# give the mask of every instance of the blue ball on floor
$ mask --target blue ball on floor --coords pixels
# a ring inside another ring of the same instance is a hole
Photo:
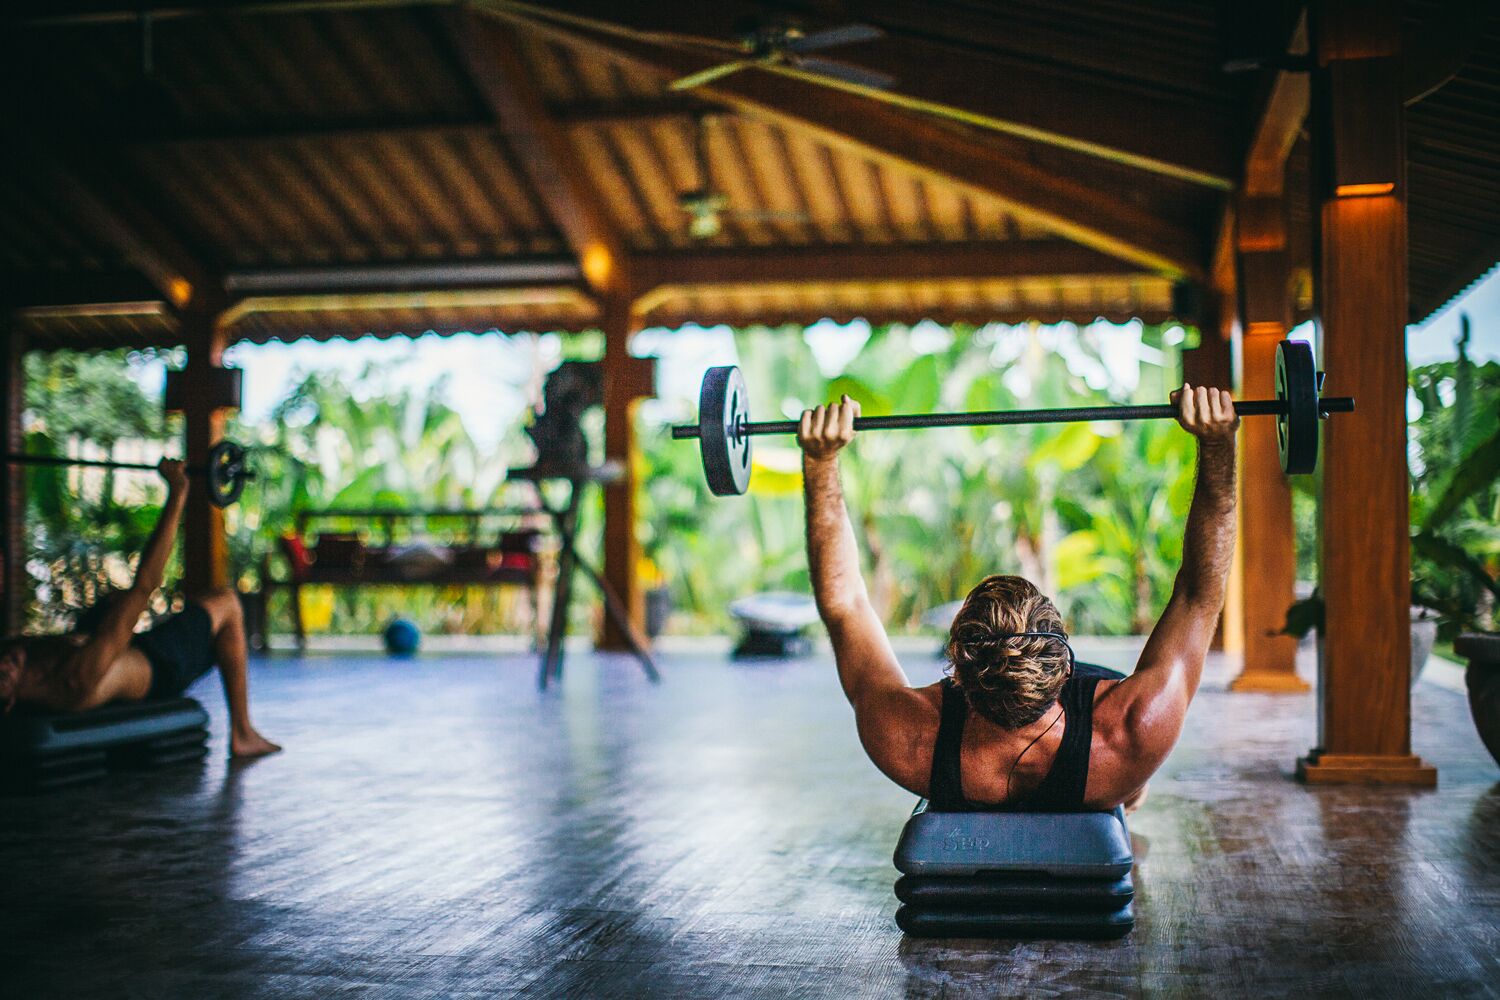
[[[383,634],[384,644],[389,655],[396,656],[412,656],[417,652],[421,639],[420,629],[412,621],[402,618],[395,618],[386,627]]]

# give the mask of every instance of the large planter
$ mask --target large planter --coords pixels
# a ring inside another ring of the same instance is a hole
[[[1413,605],[1410,611],[1410,683],[1414,687],[1418,681],[1429,659],[1436,637],[1438,625],[1436,618],[1430,616],[1427,610]]]
[[[1467,659],[1466,683],[1472,716],[1477,730],[1484,744],[1500,766],[1500,633],[1473,633],[1461,635],[1457,640],[1454,647],[1457,654]]]

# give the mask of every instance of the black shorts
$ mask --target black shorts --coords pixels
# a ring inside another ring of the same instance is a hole
[[[210,616],[205,609],[195,603],[187,603],[182,612],[166,619],[148,631],[134,636],[131,644],[145,655],[151,667],[152,679],[147,698],[153,700],[177,698],[193,683],[214,667],[216,661]]]

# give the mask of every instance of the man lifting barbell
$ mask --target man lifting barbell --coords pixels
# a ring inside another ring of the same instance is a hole
[[[873,764],[903,788],[930,799],[935,811],[1008,808],[1039,811],[1132,808],[1143,799],[1147,780],[1166,759],[1181,731],[1222,606],[1235,540],[1235,434],[1239,421],[1229,392],[1187,385],[1173,396],[1178,423],[1198,440],[1197,480],[1186,526],[1183,560],[1170,599],[1130,676],[1075,662],[1060,615],[1052,601],[1021,576],[990,576],[973,587],[952,624],[947,648],[952,677],[926,687],[912,688],[869,600],[839,479],[838,454],[853,439],[860,406],[848,398],[803,413],[796,435],[803,450],[808,556],[817,606],[831,638],[841,685],[854,710],[858,735]]]
[[[168,496],[154,530],[142,552],[132,586],[100,605],[94,621],[71,633],[52,636],[13,638],[0,645],[0,704],[7,713],[18,701],[57,711],[82,711],[113,702],[134,702],[175,697],[216,665],[219,669],[231,723],[231,754],[240,759],[275,753],[281,747],[265,739],[251,724],[248,702],[248,650],[239,596],[227,587],[192,596],[182,611],[138,635],[133,629],[163,579],[189,489],[183,463],[166,459],[157,467],[168,485]]]

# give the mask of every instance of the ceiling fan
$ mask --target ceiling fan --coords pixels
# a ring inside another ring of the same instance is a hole
[[[694,115],[694,158],[696,167],[697,187],[679,194],[678,205],[687,216],[689,235],[695,239],[710,239],[720,234],[725,217],[758,221],[808,222],[806,213],[770,210],[747,210],[731,208],[727,195],[715,188],[712,182],[708,152],[708,129],[715,116],[705,113]]]
[[[107,114],[106,127],[126,135],[160,136],[170,134],[181,125],[182,111],[155,73],[154,14],[143,9],[138,18],[139,30],[139,72],[119,89]]]
[[[887,74],[837,60],[810,54],[831,48],[881,38],[885,33],[875,26],[855,23],[808,33],[792,22],[774,21],[747,25],[735,43],[695,39],[693,43],[738,53],[737,58],[675,80],[669,86],[675,91],[689,90],[751,67],[783,72],[814,81],[821,78],[870,89],[882,90],[890,87],[897,81]]]

